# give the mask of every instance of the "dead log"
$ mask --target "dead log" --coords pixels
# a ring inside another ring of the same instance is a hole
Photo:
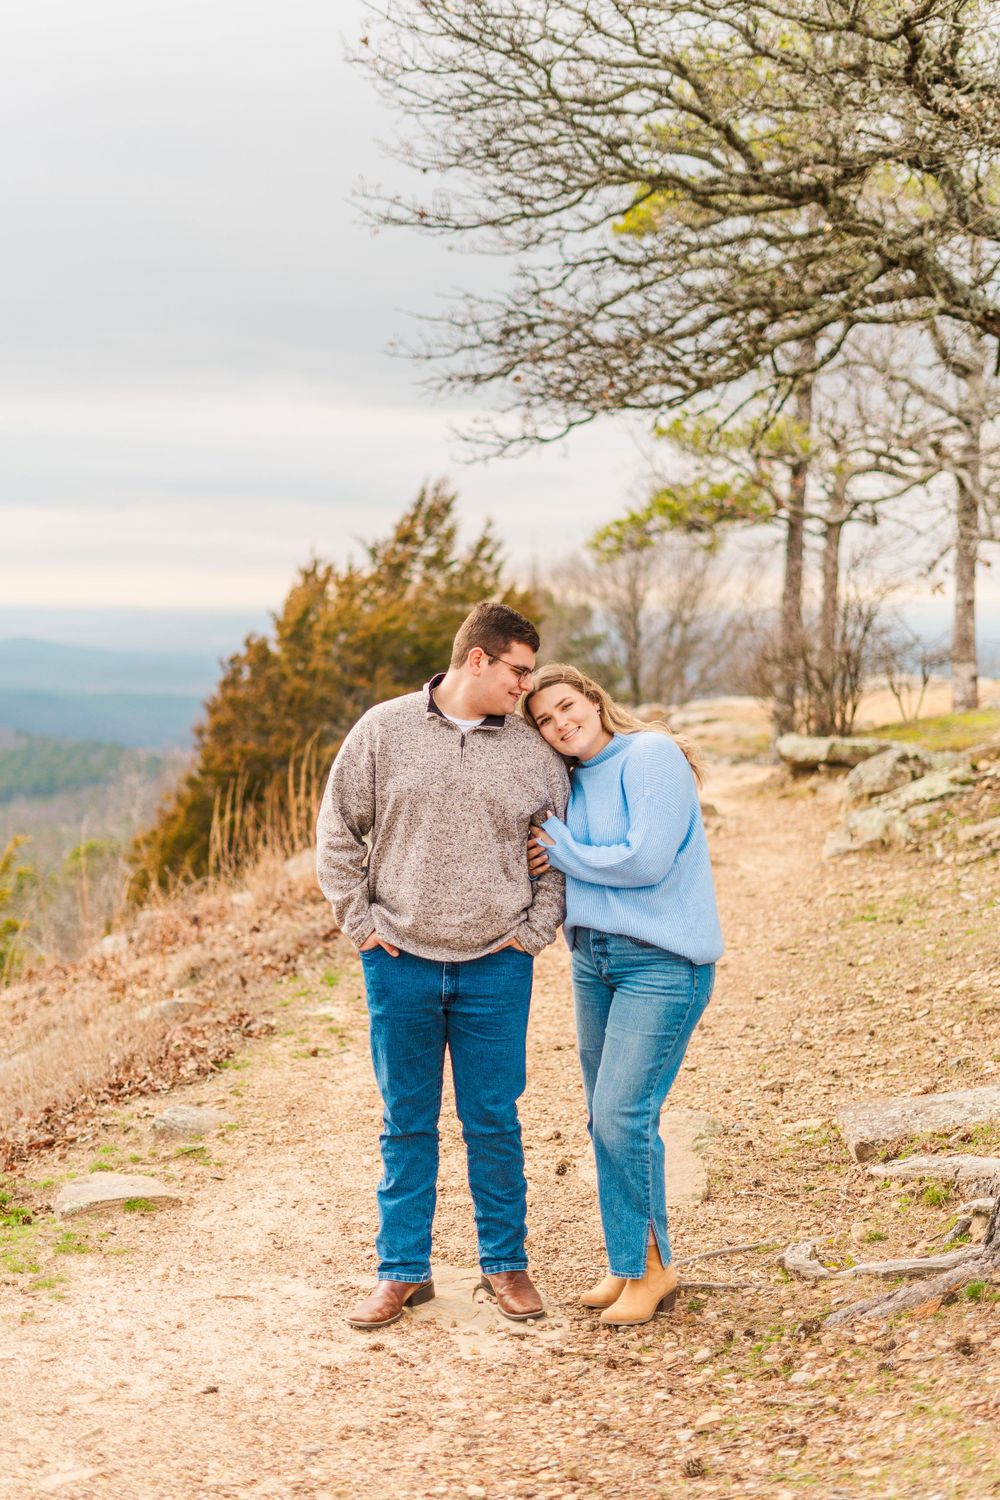
[[[771,1240],[690,1253],[680,1257],[675,1257],[673,1263],[678,1266],[708,1259],[772,1248],[781,1241]]]
[[[837,1326],[855,1318],[883,1320],[897,1313],[929,1303],[940,1302],[955,1293],[957,1289],[979,1279],[987,1280],[1000,1275],[1000,1180],[995,1179],[991,1186],[995,1196],[983,1243],[964,1252],[959,1263],[917,1286],[904,1286],[887,1295],[856,1302],[831,1314],[826,1320],[826,1326]]]
[[[830,1274],[835,1279],[846,1279],[861,1276],[890,1277],[918,1277],[927,1276],[957,1266],[972,1255],[980,1253],[978,1247],[966,1247],[948,1254],[925,1257],[904,1258],[877,1262],[861,1262]]]
[[[938,1155],[918,1155],[897,1159],[867,1167],[869,1176],[890,1180],[907,1180],[932,1178],[957,1186],[976,1188],[979,1184],[985,1185],[1000,1175],[1000,1157],[980,1157],[966,1154]]]

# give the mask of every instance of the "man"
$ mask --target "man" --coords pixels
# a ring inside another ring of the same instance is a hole
[[[371,708],[352,729],[335,759],[318,818],[318,879],[342,930],[360,949],[365,976],[373,1064],[384,1107],[378,1237],[378,1287],[347,1318],[356,1328],[380,1328],[399,1319],[405,1306],[433,1298],[430,1259],[438,1164],[438,1131],[445,1050],[450,1054],[457,1110],[463,1129],[484,1286],[508,1318],[541,1316],[542,1303],[527,1274],[524,1165],[517,1102],[525,1086],[525,1045],[534,956],[553,940],[564,912],[563,880],[554,870],[531,882],[525,851],[532,814],[545,807],[564,811],[569,784],[563,761],[514,710],[529,685],[540,640],[533,624],[507,605],[486,602],[475,606],[456,636],[449,668],[418,691]]]

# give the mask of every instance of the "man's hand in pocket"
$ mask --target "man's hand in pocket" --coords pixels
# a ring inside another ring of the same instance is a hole
[[[359,946],[358,953],[371,951],[377,947],[381,947],[393,957],[399,957],[399,950],[387,942],[379,938],[376,931],[373,930],[366,940]]]

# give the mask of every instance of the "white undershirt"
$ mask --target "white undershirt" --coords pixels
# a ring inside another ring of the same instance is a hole
[[[483,717],[472,719],[462,719],[449,714],[442,714],[448,720],[458,726],[463,734],[467,732],[472,728],[483,723]]]

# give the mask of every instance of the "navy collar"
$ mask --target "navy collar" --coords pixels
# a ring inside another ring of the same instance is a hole
[[[432,677],[424,686],[426,697],[426,710],[429,717],[436,716],[448,722],[453,722],[439,707],[433,695],[435,690],[445,678],[446,673],[442,672]],[[506,716],[493,714],[485,716],[479,724],[473,727],[480,728],[502,729],[505,725]]]

